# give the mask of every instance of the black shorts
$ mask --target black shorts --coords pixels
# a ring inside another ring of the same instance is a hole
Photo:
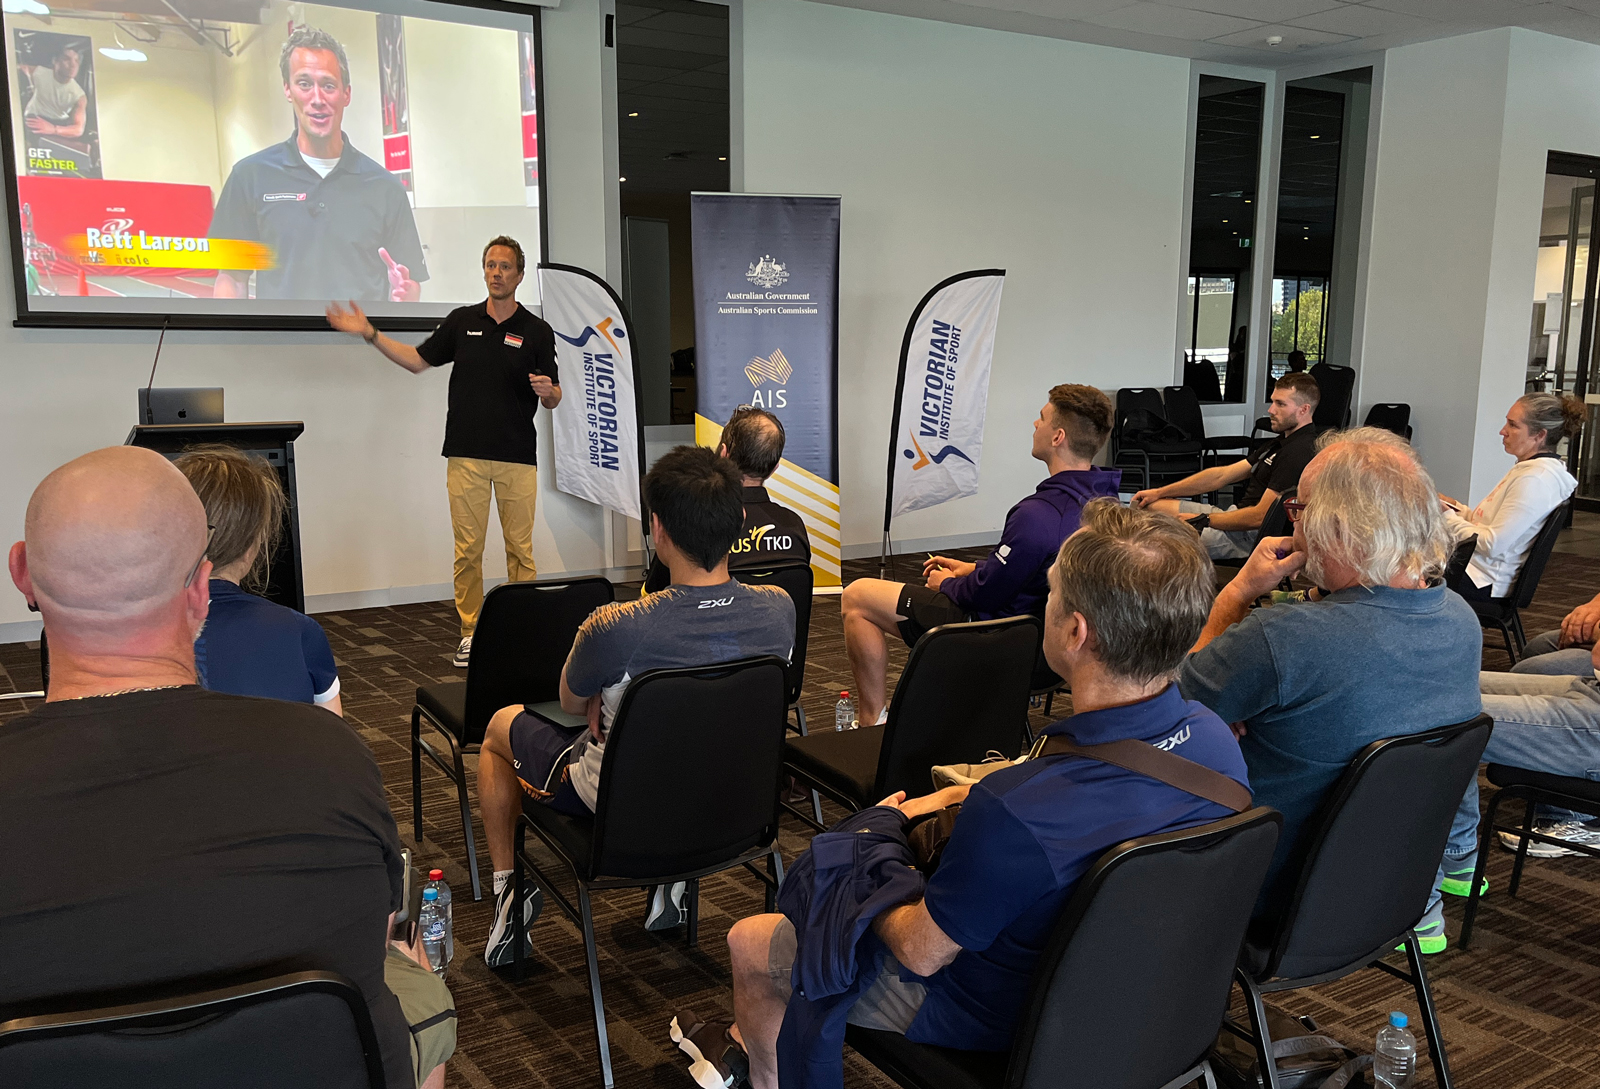
[[[914,646],[918,639],[930,629],[945,624],[965,622],[970,619],[967,613],[941,592],[928,589],[925,585],[904,583],[897,598],[896,614],[906,618],[896,625],[907,647]]]

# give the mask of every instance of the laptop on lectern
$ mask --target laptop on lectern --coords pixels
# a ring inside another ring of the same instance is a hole
[[[139,388],[138,393],[139,424],[149,425],[224,423],[224,390],[220,387],[202,387],[196,388],[170,387],[166,388]]]

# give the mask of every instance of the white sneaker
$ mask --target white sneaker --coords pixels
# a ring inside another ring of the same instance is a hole
[[[1575,820],[1551,824],[1535,823],[1534,830],[1542,834],[1590,847],[1600,847],[1600,831]],[[1527,856],[1537,858],[1552,858],[1578,855],[1583,853],[1558,845],[1531,840],[1528,844]],[[1500,831],[1499,837],[1504,847],[1512,852],[1516,852],[1522,840],[1522,836],[1506,831]]]
[[[453,665],[458,668],[467,668],[469,664],[469,658],[473,640],[470,636],[462,639],[453,658]]]
[[[661,931],[675,928],[687,920],[687,912],[684,902],[686,891],[686,882],[678,882],[670,885],[657,885],[653,891],[650,911],[648,912],[645,927],[647,931]]]

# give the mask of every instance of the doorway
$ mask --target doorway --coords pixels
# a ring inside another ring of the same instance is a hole
[[[1594,369],[1596,280],[1600,267],[1591,256],[1591,242],[1600,225],[1595,183],[1600,176],[1600,158],[1551,152],[1548,157],[1532,303],[1525,391],[1547,391],[1579,397],[1587,403],[1588,415],[1581,433],[1558,449],[1578,483],[1574,506],[1588,510],[1600,510],[1600,451],[1595,448],[1600,429],[1596,427],[1597,407],[1588,391]]]

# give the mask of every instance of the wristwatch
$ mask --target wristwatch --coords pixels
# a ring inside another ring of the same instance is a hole
[[[1209,527],[1210,519],[1209,513],[1201,513],[1188,519],[1188,524],[1198,532],[1203,530]]]
[[[362,339],[370,345],[374,345],[379,332],[376,327],[369,324],[370,333],[362,333]]]

